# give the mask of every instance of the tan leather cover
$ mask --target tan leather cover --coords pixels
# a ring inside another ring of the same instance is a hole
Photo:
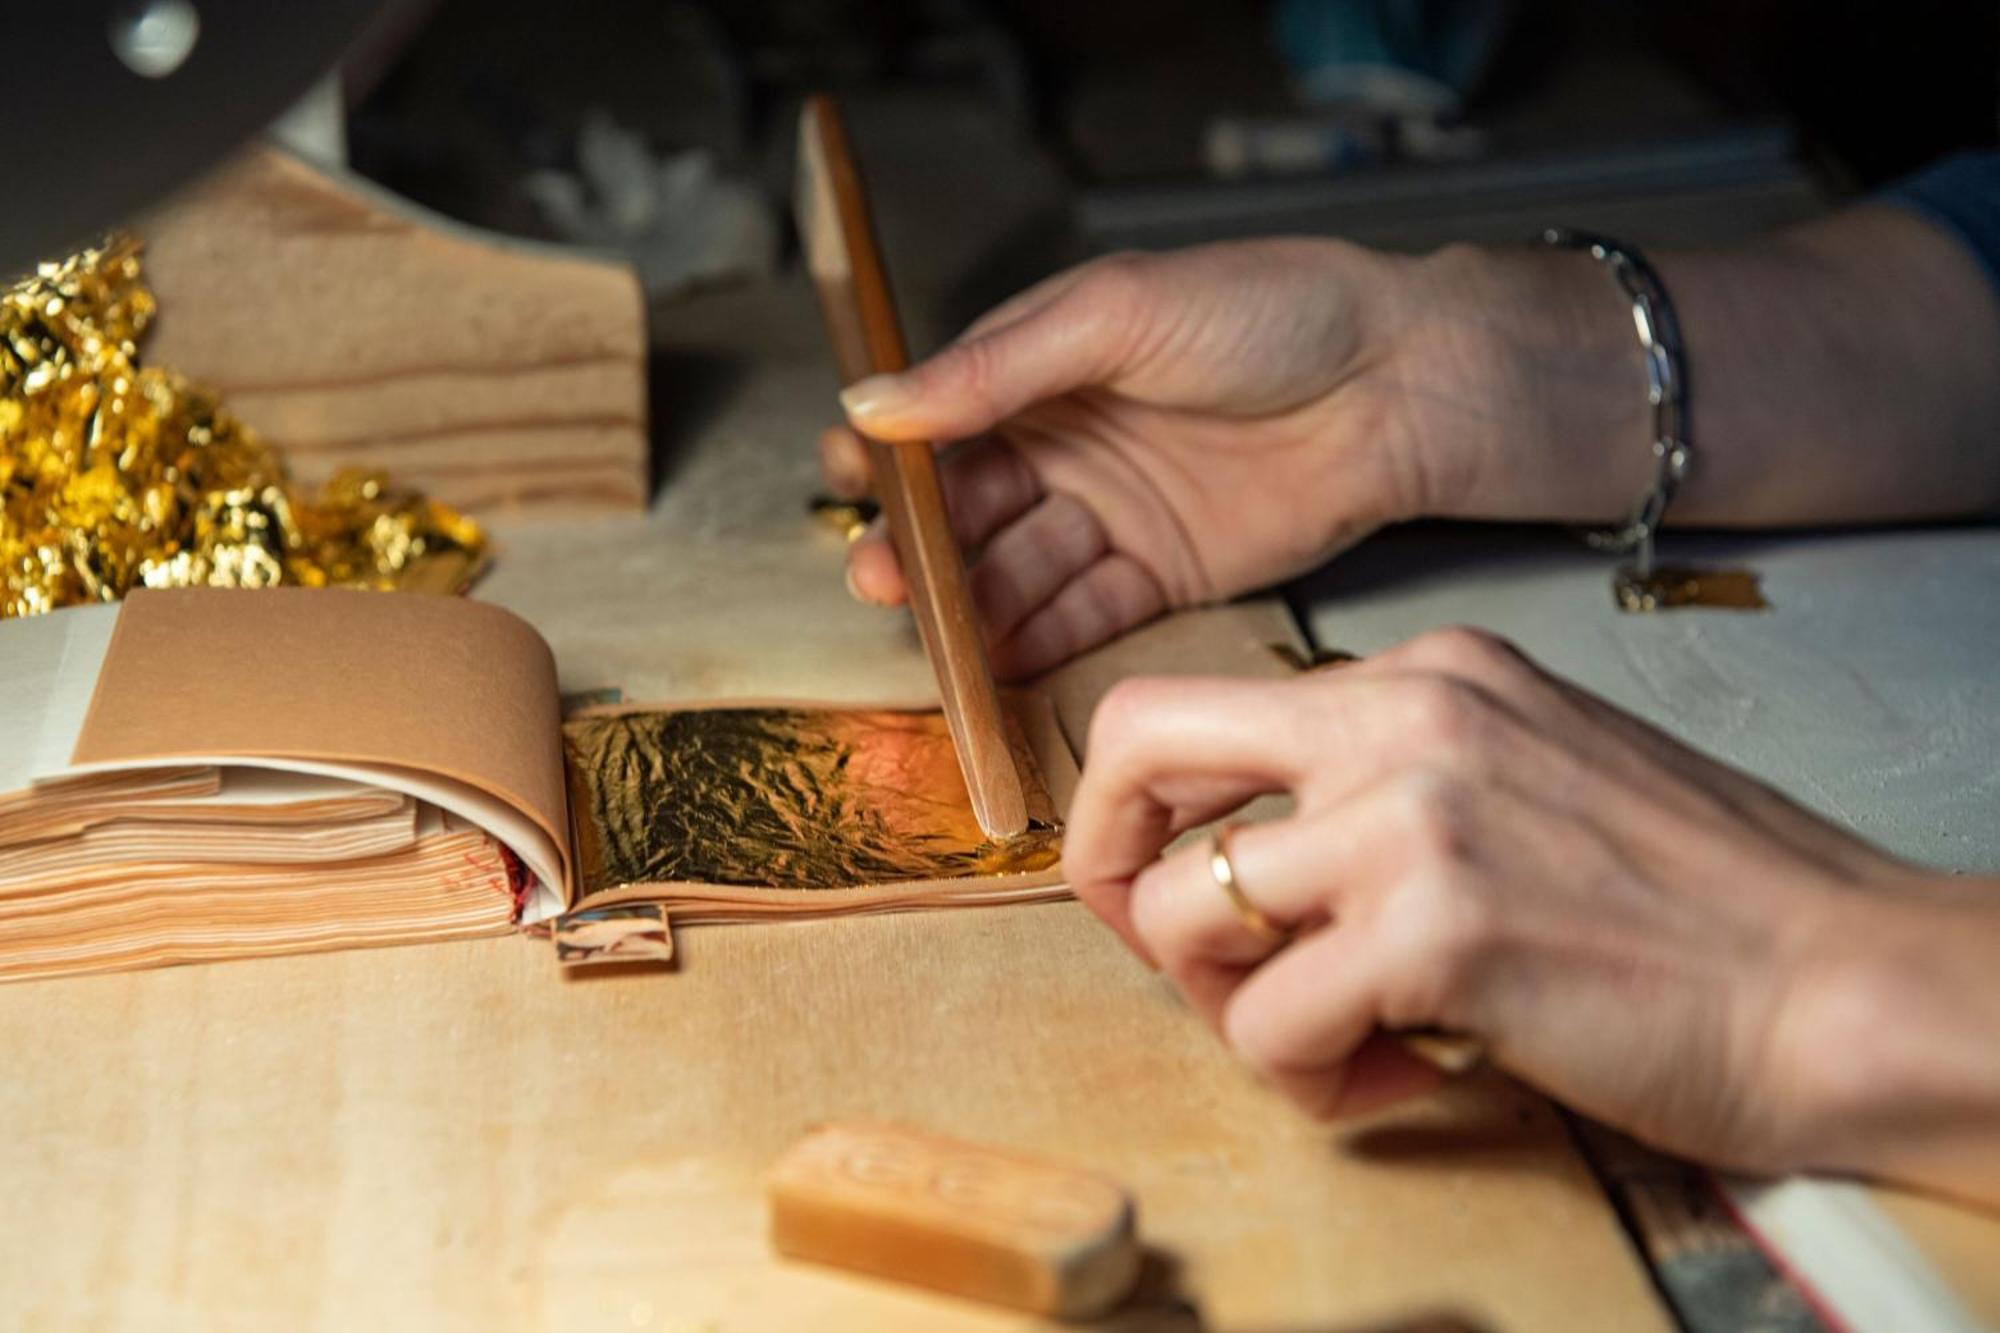
[[[470,786],[520,813],[546,836],[566,870],[568,857],[555,665],[548,646],[523,620],[497,608],[463,599],[347,590],[203,588],[138,592],[124,603],[73,758],[77,765],[119,765],[198,757],[307,759],[437,774]]]

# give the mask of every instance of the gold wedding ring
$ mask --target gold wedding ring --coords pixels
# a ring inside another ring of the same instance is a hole
[[[1209,860],[1212,877],[1245,927],[1267,944],[1280,947],[1293,939],[1293,931],[1281,926],[1246,896],[1229,851],[1229,840],[1239,826],[1229,824],[1210,837]],[[1448,1076],[1458,1076],[1482,1064],[1486,1057],[1485,1044],[1477,1037],[1426,1026],[1390,1031],[1406,1051]]]
[[[1289,941],[1292,933],[1275,922],[1249,898],[1242,887],[1229,853],[1229,840],[1237,826],[1231,825],[1218,830],[1211,838],[1209,860],[1212,877],[1244,925],[1267,944],[1281,945]]]

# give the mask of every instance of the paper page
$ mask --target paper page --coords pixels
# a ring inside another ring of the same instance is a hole
[[[437,810],[422,809],[418,840],[399,853],[347,862],[315,865],[137,866],[129,877],[54,886],[28,897],[0,899],[0,980],[379,945],[498,935],[512,929],[513,890],[496,842],[484,832],[453,832]]]
[[[159,819],[144,817],[105,821],[73,833],[11,846],[0,854],[0,897],[86,881],[114,881],[130,877],[136,867],[171,865],[286,865],[301,867],[374,859],[405,851],[415,842],[419,803],[404,797],[402,804],[372,817],[326,821],[268,821]]]
[[[472,820],[506,843],[557,897],[570,881],[555,666],[548,647],[527,623],[497,608],[455,598],[345,590],[195,588],[135,591],[123,605],[69,771],[206,762],[268,767],[393,786]]]
[[[175,766],[162,769],[121,767],[97,774],[70,769],[61,779],[42,782],[21,793],[0,793],[0,848],[78,834],[95,827],[136,820],[159,823],[328,824],[384,817],[411,808],[414,798],[401,791],[353,781],[259,769]]]
[[[332,802],[346,804],[360,798],[369,808],[388,807],[400,802],[400,794],[350,780],[322,775],[283,771],[265,767],[224,766],[221,772],[221,788],[212,796],[189,803],[197,805],[274,807],[297,806],[317,807]]]
[[[0,622],[0,793],[22,790],[38,779],[58,775],[67,767],[119,615],[119,605],[107,604],[72,608]]]
[[[560,886],[566,882],[565,855],[539,826],[522,811],[476,787],[420,770],[399,768],[392,765],[344,764],[278,757],[258,761],[280,772],[341,779],[400,791],[465,820],[512,850],[538,881],[536,891],[522,915],[522,924],[530,924],[560,913],[565,906]],[[116,761],[107,766],[116,769],[180,766],[192,762],[242,766],[239,757],[190,760],[184,757],[146,761]],[[94,771],[89,765],[75,771]]]

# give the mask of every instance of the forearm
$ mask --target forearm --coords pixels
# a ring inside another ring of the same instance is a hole
[[[1964,515],[2000,509],[2000,305],[1972,255],[1931,224],[1895,208],[1873,204],[1739,248],[1653,254],[1683,327],[1696,465],[1669,515],[1670,523],[1731,525],[1862,522]],[[1435,415],[1462,447],[1424,450],[1464,461],[1435,480],[1426,512],[1458,516],[1601,522],[1623,516],[1649,483],[1651,414],[1645,403],[1645,370],[1626,300],[1602,265],[1582,254],[1454,247],[1417,262],[1408,318],[1429,363],[1413,371],[1414,391],[1451,397],[1450,411]]]
[[[1736,524],[1851,522],[1956,516],[2000,509],[2000,305],[1973,257],[1934,226],[1897,208],[1871,204],[1733,251],[1663,255],[1660,266],[1682,320],[1690,367],[1694,437],[1701,461],[1672,514],[1680,522]]]

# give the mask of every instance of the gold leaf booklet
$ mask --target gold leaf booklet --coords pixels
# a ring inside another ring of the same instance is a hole
[[[496,607],[447,597],[344,590],[187,588],[137,591],[123,602],[0,621],[0,980],[553,928],[565,958],[625,957],[639,934],[675,924],[903,910],[1060,897],[1058,826],[1077,773],[1048,701],[1027,693],[1009,699],[1011,734],[1036,821],[1026,837],[995,845],[977,829],[943,718],[933,709],[763,701],[590,708],[562,720],[553,654],[531,627]]]

